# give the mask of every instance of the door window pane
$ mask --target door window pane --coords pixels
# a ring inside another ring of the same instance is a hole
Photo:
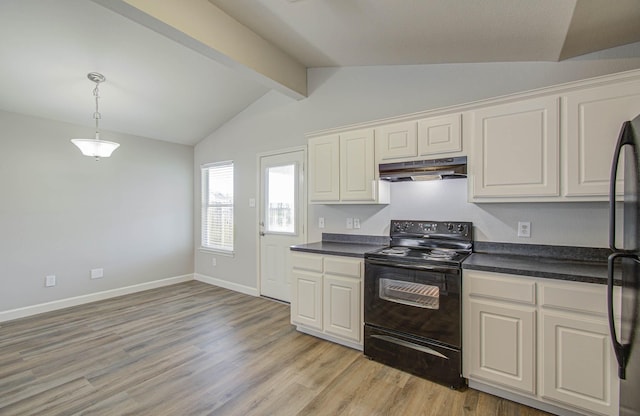
[[[295,212],[295,176],[296,168],[295,164],[267,168],[266,172],[267,188],[266,194],[267,198],[266,221],[266,232],[291,233],[296,233],[295,225],[296,223]]]

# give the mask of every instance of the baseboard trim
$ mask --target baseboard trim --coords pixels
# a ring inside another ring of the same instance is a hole
[[[124,287],[58,300],[40,304],[4,311],[0,311],[0,322],[3,322],[26,317],[42,313],[49,312],[70,307],[102,300],[161,287],[167,286],[188,281],[194,280],[194,274],[185,275],[162,279]]]
[[[468,386],[471,388],[518,403],[560,416],[583,416],[583,414],[548,403],[540,401],[536,399],[524,396],[497,388],[478,381],[468,380]]]
[[[194,280],[220,287],[242,293],[253,296],[259,296],[258,288],[254,288],[247,286],[212,277],[197,273],[194,273]]]

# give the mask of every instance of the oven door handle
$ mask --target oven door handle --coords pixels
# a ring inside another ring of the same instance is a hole
[[[365,259],[365,264],[369,264],[390,267],[397,267],[405,269],[416,270],[422,270],[436,272],[454,274],[459,274],[460,272],[458,268],[451,268],[428,265],[423,265],[394,262],[393,263],[371,259]]]
[[[430,348],[414,343],[396,338],[391,336],[383,335],[371,335],[372,338],[376,338],[382,340],[401,346],[419,351],[426,353],[445,359],[449,359],[448,357]]]

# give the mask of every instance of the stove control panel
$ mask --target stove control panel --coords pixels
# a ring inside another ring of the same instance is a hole
[[[391,220],[390,233],[391,236],[400,236],[404,234],[416,235],[420,234],[425,236],[434,235],[446,235],[454,238],[467,239],[471,239],[472,226],[472,222],[459,222],[421,221],[399,220]]]

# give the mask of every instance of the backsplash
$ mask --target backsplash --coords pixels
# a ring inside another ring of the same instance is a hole
[[[504,242],[509,243],[588,247],[608,247],[608,202],[526,203],[493,203],[475,204],[467,202],[467,178],[444,181],[404,182],[391,184],[391,205],[309,205],[309,241],[320,241],[322,233],[375,235],[385,236],[389,234],[389,223],[391,219],[397,219],[470,221],[474,223],[474,239],[478,241]],[[531,223],[531,238],[517,238],[517,221],[526,221]],[[346,229],[346,218],[359,218],[361,229]],[[319,217],[325,218],[325,228],[320,230],[317,226]]]

